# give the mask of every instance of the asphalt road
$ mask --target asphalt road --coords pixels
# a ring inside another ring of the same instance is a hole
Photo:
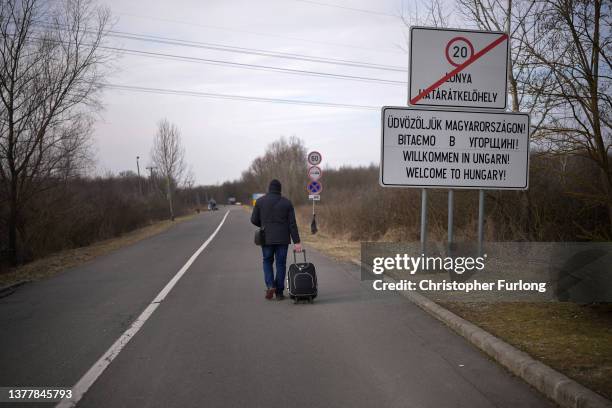
[[[309,260],[316,264],[319,280],[319,296],[313,305],[265,300],[259,248],[251,244],[253,229],[244,210],[234,207],[219,231],[138,332],[96,380],[79,402],[77,407],[412,407],[427,408],[460,407],[545,407],[554,406],[534,390],[504,370],[448,328],[397,294],[373,292],[360,278],[358,267],[335,262],[309,249]],[[126,330],[218,226],[226,211],[222,206],[221,211],[206,213],[160,234],[49,279],[21,287],[16,293],[0,300],[0,386],[73,386]]]

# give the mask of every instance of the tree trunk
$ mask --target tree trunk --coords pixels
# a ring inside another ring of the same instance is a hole
[[[601,178],[601,182],[605,197],[606,201],[605,205],[606,205],[608,221],[608,225],[607,227],[608,233],[612,235],[612,177],[610,173],[610,170],[606,171],[606,170],[602,168]]]
[[[596,151],[599,156],[599,163],[602,170],[602,181],[604,194],[608,216],[608,232],[612,234],[612,177],[608,154],[608,148],[604,141],[604,135],[601,126],[601,114],[599,106],[599,55],[601,51],[600,46],[600,32],[601,2],[597,0],[594,3],[594,20],[593,39],[591,63],[591,76],[589,81],[590,103],[590,109],[592,114],[593,132],[593,137]]]
[[[18,263],[17,248],[18,250],[17,235],[18,212],[19,210],[17,192],[17,181],[14,177],[11,181],[9,200],[8,232],[8,255],[11,266],[16,266]]]
[[[169,208],[171,221],[174,221],[175,219],[173,208],[172,195],[171,188],[171,184],[169,176],[167,179],[167,195],[169,204]]]
[[[528,190],[518,192],[521,211],[521,215],[522,229],[525,234],[529,241],[532,237],[531,230],[532,232],[531,201]],[[508,81],[510,85],[510,91],[512,103],[511,108],[512,112],[519,112],[518,84],[513,70],[514,66],[512,59],[512,55],[510,55],[508,75]],[[511,42],[512,24],[512,0],[507,0],[506,25],[506,32],[508,36],[508,41]]]

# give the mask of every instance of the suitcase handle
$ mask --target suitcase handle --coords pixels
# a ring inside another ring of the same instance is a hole
[[[301,252],[303,253],[304,259],[304,263],[308,262],[306,260],[306,252],[305,254],[306,250],[304,249],[303,248]],[[293,249],[294,263],[297,263],[296,256],[296,251],[294,250]]]

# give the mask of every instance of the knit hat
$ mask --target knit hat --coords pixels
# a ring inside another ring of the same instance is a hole
[[[282,188],[280,180],[274,179],[270,182],[269,187],[269,192],[273,192],[280,193]]]

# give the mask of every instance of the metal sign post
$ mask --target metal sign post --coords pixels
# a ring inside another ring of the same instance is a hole
[[[426,252],[427,234],[427,204],[428,198],[427,193],[427,189],[423,188],[421,191],[421,229],[420,233],[421,247],[421,252],[424,256]]]
[[[509,71],[509,35],[505,32],[447,29],[428,27],[411,27],[408,78],[408,107],[382,107],[381,156],[379,182],[382,187],[405,187],[421,189],[421,226],[420,230],[421,250],[425,254],[427,241],[427,216],[428,188],[448,188],[448,254],[455,250],[454,227],[454,189],[479,189],[478,252],[482,255],[484,235],[484,189],[523,190],[529,188],[529,114],[504,111],[507,105],[507,82]]]
[[[319,166],[322,161],[322,155],[317,151],[310,151],[307,156],[308,167],[307,174],[310,180],[307,186],[307,189],[309,193],[309,199],[312,200],[312,210],[311,233],[315,235],[318,231],[316,222],[315,201],[319,201],[321,192],[323,187],[320,181],[323,172]]]
[[[448,192],[448,223],[447,227],[448,235],[448,252],[450,256],[453,249],[454,232],[453,227],[454,229],[454,190],[450,189]]]
[[[315,201],[313,198],[312,203],[312,214],[314,220],[315,217]]]
[[[484,227],[485,207],[485,191],[481,189],[479,192],[479,198],[478,221],[478,255],[482,257],[483,251]]]

